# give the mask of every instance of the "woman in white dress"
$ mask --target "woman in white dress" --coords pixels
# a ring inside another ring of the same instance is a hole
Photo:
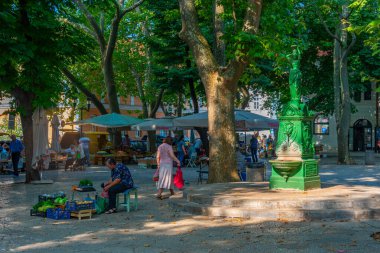
[[[159,179],[157,187],[158,189],[157,198],[162,199],[162,193],[164,189],[169,189],[171,194],[174,195],[173,178],[173,160],[180,164],[180,162],[175,155],[171,146],[172,142],[172,138],[169,136],[164,139],[163,143],[158,147],[157,156],[157,163],[159,171]]]

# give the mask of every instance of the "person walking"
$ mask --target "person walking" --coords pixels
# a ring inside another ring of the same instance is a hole
[[[116,205],[116,200],[117,194],[125,191],[126,190],[134,187],[134,183],[130,172],[128,168],[124,164],[120,163],[116,163],[115,158],[108,158],[106,161],[106,165],[111,171],[111,178],[107,182],[102,184],[104,191],[108,192],[109,196],[109,208],[106,214],[111,214],[117,212]]]
[[[250,146],[251,150],[252,160],[254,162],[258,162],[257,152],[259,143],[257,138],[255,133],[255,135],[253,135],[250,141]]]
[[[157,156],[157,164],[159,172],[159,178],[157,186],[158,190],[156,197],[159,199],[162,199],[162,194],[164,189],[169,189],[171,194],[174,195],[173,176],[173,160],[180,164],[180,162],[175,155],[173,151],[172,144],[172,138],[169,136],[164,139],[162,144],[158,147]]]
[[[21,152],[24,150],[24,146],[21,141],[17,139],[15,135],[11,135],[11,139],[10,146],[11,156],[13,168],[14,172],[12,173],[16,176],[19,176],[18,168],[18,164],[20,159]]]

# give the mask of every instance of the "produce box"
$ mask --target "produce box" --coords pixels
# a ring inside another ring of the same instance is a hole
[[[61,192],[57,192],[59,193],[47,194],[42,194],[38,196],[38,202],[40,202],[50,200],[54,202],[55,199],[58,198],[62,198],[66,197],[65,193]]]
[[[53,208],[49,209],[47,209],[46,216],[48,218],[58,220],[66,219],[70,219],[70,211],[64,210],[63,210],[60,208],[51,209]]]
[[[46,217],[46,212],[40,212],[36,210],[32,209],[30,211],[30,215],[33,216]]]
[[[91,210],[95,209],[95,201],[93,200],[89,201],[68,201],[66,204],[66,210],[68,210],[72,212],[74,212],[82,210]]]

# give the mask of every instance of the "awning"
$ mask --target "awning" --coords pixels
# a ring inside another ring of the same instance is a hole
[[[279,124],[277,120],[253,113],[249,111],[235,109],[235,116],[236,130],[241,131],[257,130],[272,129],[277,129]],[[208,128],[208,111],[203,113],[199,113],[173,119],[174,126],[184,128],[188,128],[201,127]]]
[[[106,114],[91,118],[72,123],[74,124],[81,125],[85,125],[87,124],[101,127],[110,128],[119,128],[126,127],[137,124],[143,122],[143,120],[133,117],[125,115],[114,113],[110,113],[112,114]]]

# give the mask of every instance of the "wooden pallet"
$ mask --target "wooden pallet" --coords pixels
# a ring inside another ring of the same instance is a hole
[[[96,212],[94,211],[96,210],[82,210],[75,212],[71,212],[71,217],[74,217],[79,219],[80,221],[83,218],[87,218],[87,216],[90,220],[92,217],[92,213]]]

